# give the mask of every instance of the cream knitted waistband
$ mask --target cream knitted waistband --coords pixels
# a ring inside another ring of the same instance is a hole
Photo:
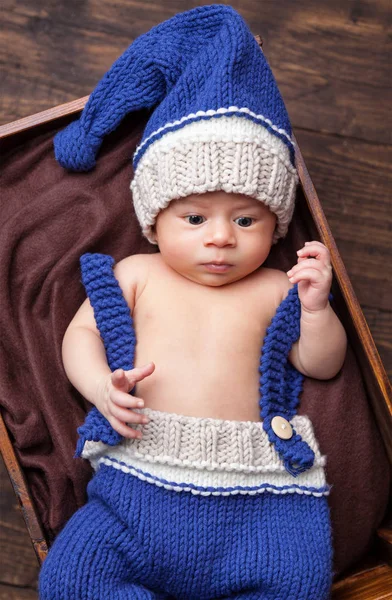
[[[186,490],[195,493],[209,494],[258,493],[265,490],[277,493],[295,492],[322,495],[328,493],[324,473],[325,457],[321,456],[310,420],[305,416],[296,416],[290,421],[295,430],[309,445],[315,453],[314,467],[295,478],[286,471],[280,458],[270,442],[261,422],[225,420],[193,417],[158,411],[146,408],[134,411],[146,415],[151,420],[145,425],[138,424],[131,427],[144,433],[142,439],[124,439],[117,447],[111,447],[99,442],[86,442],[82,456],[90,460],[96,470],[100,464],[106,464],[161,486],[178,491]]]

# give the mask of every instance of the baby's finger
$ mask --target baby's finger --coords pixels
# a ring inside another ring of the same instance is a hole
[[[307,268],[297,271],[296,273],[289,277],[289,282],[294,283],[305,280],[310,281],[314,283],[320,283],[324,281],[325,277],[322,271],[316,269]]]
[[[111,379],[113,386],[124,391],[128,391],[129,385],[128,380],[125,373],[123,369],[116,369],[111,375]]]
[[[134,369],[124,372],[128,380],[130,391],[135,386],[137,382],[141,381],[145,378],[153,373],[155,369],[155,363],[151,362],[141,367],[135,367]]]
[[[317,240],[310,240],[312,241],[307,241],[306,240],[305,245],[309,245],[314,244],[319,245],[325,248],[327,247],[321,242]]]
[[[138,423],[145,424],[149,422],[149,418],[144,415],[133,411],[129,409],[122,408],[112,403],[109,408],[110,414],[116,418],[124,423]]]
[[[299,258],[306,257],[312,257],[316,259],[321,261],[326,262],[330,260],[330,256],[328,248],[322,244],[318,242],[307,242],[304,247],[297,251],[297,254]]]
[[[144,402],[142,398],[135,396],[131,395],[127,392],[123,392],[119,390],[113,389],[110,393],[110,400],[114,403],[121,407],[126,408],[140,408],[144,407]]]
[[[141,431],[128,426],[119,420],[111,416],[110,423],[114,430],[124,437],[129,438],[141,439],[143,437]]]
[[[287,272],[287,275],[290,276],[294,274],[300,270],[304,268],[314,268],[320,270],[326,267],[319,261],[317,261],[313,259],[303,259],[301,262],[294,266],[291,270]]]

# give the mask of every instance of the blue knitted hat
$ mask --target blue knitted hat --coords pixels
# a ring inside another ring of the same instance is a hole
[[[128,113],[144,108],[153,108],[140,144],[133,155],[134,176],[131,186],[135,210],[144,234],[152,243],[156,244],[153,229],[158,213],[169,205],[171,200],[218,190],[248,195],[261,201],[278,217],[273,242],[285,235],[294,210],[295,189],[298,179],[294,161],[294,146],[288,115],[273,75],[265,57],[244,20],[232,7],[225,5],[200,6],[177,15],[153,28],[135,40],[105,75],[91,95],[79,119],[55,136],[55,157],[64,168],[81,171],[91,169],[95,164],[95,157],[105,135],[114,130]]]

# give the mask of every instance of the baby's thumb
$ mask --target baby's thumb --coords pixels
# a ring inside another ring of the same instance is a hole
[[[122,391],[128,391],[129,388],[128,379],[123,369],[116,369],[111,375],[111,380],[114,387]]]

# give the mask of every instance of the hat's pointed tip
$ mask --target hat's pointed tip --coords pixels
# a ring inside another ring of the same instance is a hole
[[[54,143],[55,157],[58,163],[65,169],[75,171],[89,171],[96,165],[96,153],[100,145],[100,141],[86,134],[78,120],[73,122],[67,127],[56,135],[54,139]]]

